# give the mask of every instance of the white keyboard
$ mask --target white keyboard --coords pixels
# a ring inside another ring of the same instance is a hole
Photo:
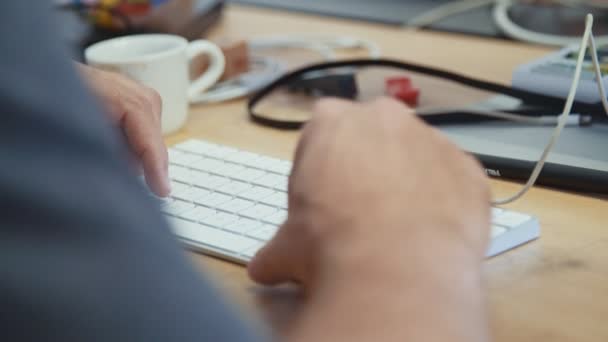
[[[169,172],[173,191],[170,198],[162,199],[162,210],[166,215],[175,234],[189,247],[202,252],[240,263],[247,263],[254,255],[276,232],[287,216],[287,192],[288,178],[291,168],[291,162],[198,140],[188,140],[169,149],[170,168]],[[493,208],[492,240],[487,255],[493,256],[539,237],[540,232],[538,221],[529,215],[497,208]]]

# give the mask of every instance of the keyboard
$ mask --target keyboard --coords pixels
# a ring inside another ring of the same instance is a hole
[[[200,140],[189,140],[169,148],[169,173],[173,192],[170,197],[161,199],[161,210],[165,214],[174,233],[187,247],[203,253],[240,263],[247,263],[264,244],[272,238],[287,217],[287,199],[288,177],[292,166],[291,162]],[[491,243],[487,252],[488,257],[501,253],[539,237],[540,232],[538,220],[527,214],[499,208],[492,208]]]

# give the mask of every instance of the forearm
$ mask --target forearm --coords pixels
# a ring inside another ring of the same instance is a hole
[[[348,266],[332,267],[341,271],[331,274],[331,282],[321,280],[318,287],[312,290],[307,308],[291,337],[291,341],[416,341],[467,342],[488,340],[478,261],[467,251],[454,249],[449,243],[439,243],[435,241],[427,244],[422,243],[409,247],[404,242],[404,248],[410,248],[409,253],[401,253],[404,257],[396,263],[387,263],[388,255],[374,255]]]

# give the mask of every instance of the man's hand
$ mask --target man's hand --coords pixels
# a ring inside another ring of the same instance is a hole
[[[355,104],[339,100],[324,100],[318,105],[317,114],[305,128],[297,150],[290,182],[288,220],[269,244],[258,253],[249,266],[250,277],[263,284],[276,284],[289,281],[299,282],[309,291],[311,302],[296,339],[309,340],[330,339],[367,340],[408,340],[481,341],[485,335],[481,289],[480,263],[486,250],[490,223],[490,198],[485,176],[477,163],[447,140],[440,132],[422,123],[412,111],[393,100],[382,99],[366,104]]]
[[[78,64],[79,70],[89,84],[93,91],[101,100],[114,123],[120,125],[130,145],[131,150],[143,168],[148,186],[159,196],[167,196],[170,192],[170,186],[168,178],[168,159],[167,150],[162,137],[161,122],[162,101],[158,93],[154,90],[139,84],[122,75],[97,69],[84,65]]]

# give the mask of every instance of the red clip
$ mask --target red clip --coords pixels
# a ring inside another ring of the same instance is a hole
[[[412,85],[410,77],[404,76],[400,76],[398,77],[390,77],[385,80],[385,90],[386,94],[403,102],[412,107],[417,107],[419,100],[420,90]]]

